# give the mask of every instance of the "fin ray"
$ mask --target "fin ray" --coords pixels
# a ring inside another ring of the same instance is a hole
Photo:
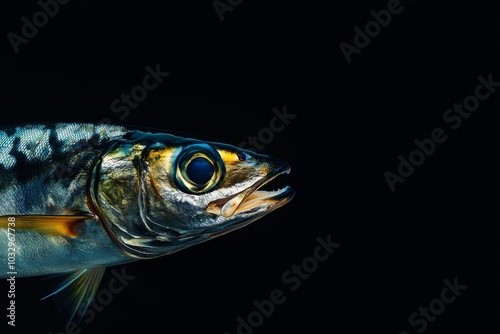
[[[52,296],[55,296],[62,301],[62,306],[70,310],[70,316],[68,322],[71,322],[77,312],[80,316],[78,320],[79,322],[92,302],[97,292],[100,283],[105,272],[106,268],[81,269],[67,275],[69,276],[61,282],[56,288],[55,291],[40,299],[44,300]]]

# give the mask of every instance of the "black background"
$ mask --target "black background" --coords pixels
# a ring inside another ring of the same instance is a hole
[[[291,163],[292,172],[283,182],[296,188],[296,197],[286,206],[243,229],[173,255],[126,265],[126,272],[136,278],[90,323],[81,323],[81,334],[131,331],[169,333],[236,333],[237,319],[255,310],[252,301],[268,299],[271,290],[282,289],[287,298],[254,333],[315,333],[418,333],[408,322],[408,317],[440,296],[446,278],[469,287],[426,328],[424,333],[486,333],[498,314],[494,301],[500,296],[494,282],[496,221],[491,214],[494,206],[494,117],[496,92],[455,131],[443,125],[443,112],[474,92],[480,75],[500,80],[495,71],[498,60],[498,11],[483,1],[402,2],[403,10],[348,64],[339,46],[342,41],[352,45],[356,26],[362,28],[373,19],[369,11],[386,9],[388,1],[335,1],[320,3],[244,0],[220,20],[211,1],[70,1],[16,54],[6,36],[10,31],[20,35],[23,15],[30,19],[40,8],[36,1],[6,0],[0,4],[0,101],[1,123],[110,120],[114,123],[160,128],[204,136],[236,144],[270,124],[273,107],[297,115],[263,150]],[[16,333],[63,333],[67,314],[58,312],[54,299],[39,301],[53,283],[33,278],[17,280]],[[427,138],[436,127],[443,127],[449,138],[392,193],[382,175],[386,170],[396,172],[400,154],[406,157],[416,148],[413,140]],[[171,75],[124,119],[110,109],[111,102],[143,81],[146,66],[158,65]],[[317,237],[328,237],[342,246],[293,292],[282,280],[283,273],[313,254]],[[0,294],[1,310],[7,307],[7,286],[4,281]],[[103,285],[112,278],[108,270]]]

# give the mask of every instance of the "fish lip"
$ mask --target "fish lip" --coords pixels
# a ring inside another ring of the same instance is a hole
[[[269,202],[269,209],[265,211],[268,213],[286,204],[293,198],[295,191],[289,186],[271,191],[258,190],[262,187],[280,175],[290,173],[291,168],[286,162],[280,161],[280,163],[275,165],[269,174],[264,178],[246,189],[225,198],[214,200],[207,205],[206,211],[215,214],[228,218],[238,213],[249,212],[253,209],[259,207],[265,202]]]

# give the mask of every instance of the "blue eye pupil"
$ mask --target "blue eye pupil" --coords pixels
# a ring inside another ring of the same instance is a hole
[[[190,180],[198,185],[202,185],[208,182],[212,177],[214,173],[214,168],[211,162],[206,159],[202,157],[198,157],[191,160],[186,169],[186,173]]]

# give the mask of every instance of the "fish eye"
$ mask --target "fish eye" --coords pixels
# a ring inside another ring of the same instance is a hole
[[[206,184],[212,177],[214,173],[214,168],[212,164],[209,160],[204,157],[199,156],[189,161],[186,168],[186,174],[190,180],[199,185]]]
[[[204,144],[196,144],[185,147],[176,160],[176,179],[179,186],[185,191],[198,194],[207,192],[216,186],[221,177],[223,170],[223,164],[218,153],[208,145]]]

